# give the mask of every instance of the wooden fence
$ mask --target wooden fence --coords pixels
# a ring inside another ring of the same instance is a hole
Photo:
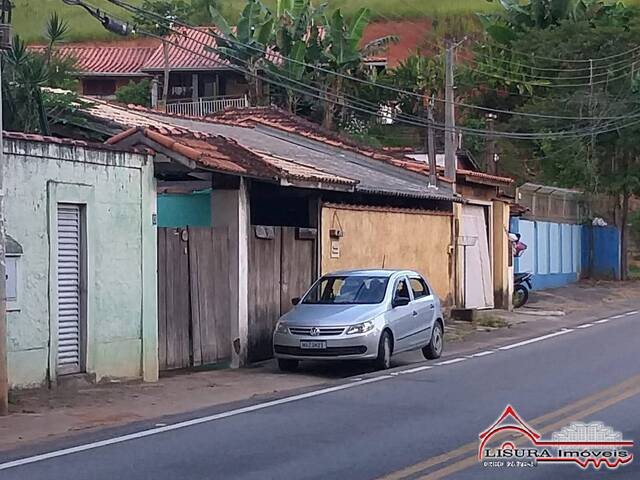
[[[259,361],[272,357],[272,333],[278,318],[292,308],[291,299],[302,295],[316,278],[316,251],[317,231],[313,229],[303,229],[291,227],[275,227],[253,226],[249,241],[249,361]]]
[[[177,369],[225,361],[231,358],[230,310],[231,306],[229,278],[228,232],[226,228],[189,228],[184,229],[158,228],[158,287],[159,361],[161,370]]]

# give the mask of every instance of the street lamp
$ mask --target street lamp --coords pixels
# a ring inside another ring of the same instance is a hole
[[[105,29],[118,35],[125,36],[135,33],[133,28],[127,23],[111,17],[99,9],[88,5],[81,0],[63,0],[64,4],[75,6],[80,6],[86,10],[91,15],[95,18],[98,19]]]

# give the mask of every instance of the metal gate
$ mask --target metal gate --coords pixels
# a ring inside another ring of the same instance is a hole
[[[82,372],[83,343],[82,326],[82,249],[81,226],[81,209],[80,205],[64,204],[59,204],[57,210],[57,247],[58,251],[57,264],[57,299],[58,337],[57,360],[56,365],[58,375]]]
[[[316,250],[317,230],[311,229],[288,227],[253,226],[249,237],[249,309],[248,356],[250,362],[272,358],[272,333],[278,318],[292,308],[291,299],[302,295],[317,277]]]
[[[161,371],[221,362],[231,359],[231,338],[230,321],[231,301],[229,275],[228,232],[227,228],[198,228],[191,227],[183,229],[167,228],[158,228],[158,286],[159,362]]]

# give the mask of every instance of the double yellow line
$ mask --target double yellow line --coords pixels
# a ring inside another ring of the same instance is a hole
[[[581,420],[616,404],[640,394],[640,373],[620,383],[591,395],[557,410],[553,411],[527,422],[542,434],[553,432],[573,422]],[[474,440],[458,448],[415,464],[382,477],[377,480],[404,480],[410,478],[417,478],[421,480],[437,480],[478,464],[477,454],[480,442]],[[496,435],[493,443],[510,437],[517,438],[513,434]],[[443,465],[441,468],[421,476],[415,477],[425,471]],[[517,445],[522,443],[526,440],[520,436],[519,441],[513,442]]]

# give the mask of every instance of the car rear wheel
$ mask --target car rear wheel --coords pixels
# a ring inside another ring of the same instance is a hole
[[[430,343],[424,347],[422,349],[423,354],[426,359],[430,360],[440,358],[442,352],[444,340],[443,337],[443,329],[441,324],[439,321],[435,321],[433,328]]]
[[[286,372],[291,372],[296,371],[299,365],[299,361],[294,359],[278,359],[278,366],[281,371]]]
[[[388,331],[384,331],[381,336],[379,343],[378,351],[378,355],[375,361],[375,365],[376,369],[380,370],[384,370],[389,369],[391,365],[392,343],[391,336]]]

